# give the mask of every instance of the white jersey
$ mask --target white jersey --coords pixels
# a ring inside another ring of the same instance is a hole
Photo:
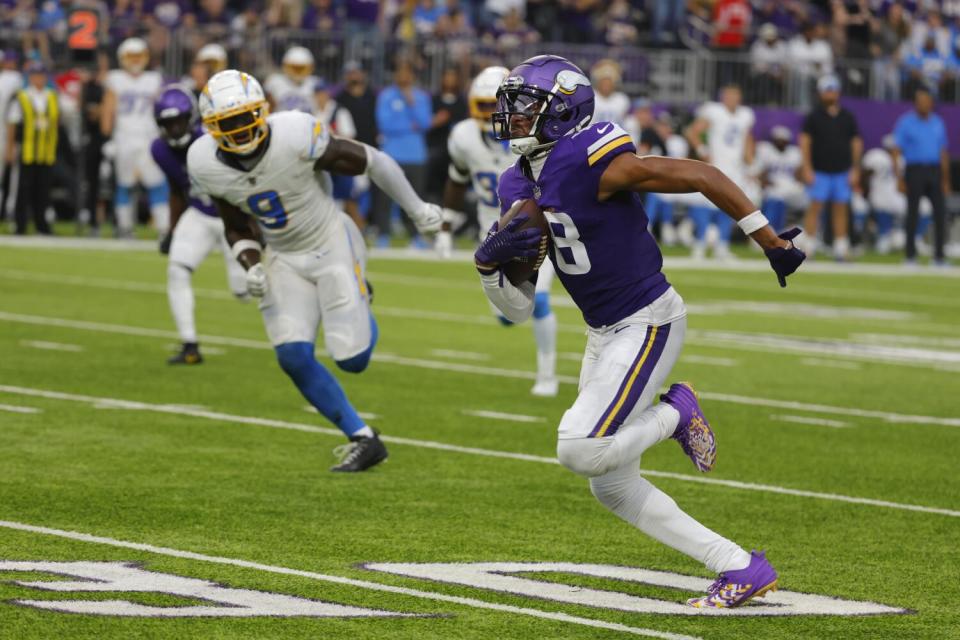
[[[757,144],[756,167],[758,173],[767,173],[767,179],[770,183],[764,190],[765,197],[786,202],[793,202],[804,189],[797,177],[797,172],[802,164],[802,155],[799,148],[795,145],[788,145],[781,151],[772,143],[764,141]]]
[[[630,100],[627,95],[618,91],[616,91],[605,97],[596,92],[595,96],[595,101],[594,112],[592,122],[596,123],[601,122],[611,122],[619,125],[624,128],[627,124],[628,116],[630,112]]]
[[[343,217],[331,196],[329,174],[315,172],[314,163],[324,154],[330,139],[328,128],[313,115],[293,111],[273,114],[267,118],[270,129],[269,146],[256,166],[248,171],[226,164],[218,155],[216,141],[208,133],[193,143],[188,152],[188,170],[191,180],[197,184],[199,191],[228,202],[255,218],[268,245],[277,251],[288,253],[302,253],[318,247],[328,240],[343,235]]]
[[[274,103],[273,111],[277,112],[284,111],[301,111],[305,113],[314,113],[316,106],[314,95],[314,89],[319,79],[315,76],[309,76],[302,82],[298,84],[282,73],[276,73],[269,76],[263,85],[264,89]]]
[[[710,157],[710,162],[736,181],[741,177],[744,171],[746,143],[754,125],[755,117],[753,110],[742,105],[732,112],[722,104],[717,102],[710,102],[703,105],[696,116],[708,122],[707,141]]]
[[[6,149],[6,141],[8,117],[8,109],[15,97],[17,93],[23,86],[23,79],[18,72],[10,70],[2,70],[0,73],[0,126],[0,149]],[[3,165],[5,154],[0,157],[0,166]]]
[[[106,88],[116,96],[115,119],[113,137],[129,144],[130,140],[150,142],[159,135],[154,118],[153,109],[154,102],[164,84],[160,72],[147,71],[135,76],[122,69],[109,71],[106,81]]]
[[[495,140],[481,129],[476,120],[469,118],[458,123],[452,128],[448,142],[448,149],[451,159],[449,170],[449,178],[460,184],[471,183],[478,199],[478,216],[481,228],[481,234],[485,234],[489,228],[500,216],[500,203],[498,197],[498,183],[500,175],[516,162],[516,156],[510,151],[508,143]]]

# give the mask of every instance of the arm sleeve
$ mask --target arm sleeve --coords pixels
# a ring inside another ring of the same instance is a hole
[[[524,322],[531,316],[534,307],[535,285],[531,280],[516,287],[499,271],[489,275],[481,275],[481,281],[485,295],[496,308],[510,321],[517,324]]]
[[[416,217],[425,204],[411,185],[397,162],[386,154],[368,145],[363,144],[367,157],[367,168],[366,173],[375,184],[412,217]]]

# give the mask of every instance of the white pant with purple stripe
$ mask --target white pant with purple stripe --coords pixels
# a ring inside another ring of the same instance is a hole
[[[750,556],[736,544],[705,527],[680,509],[676,502],[640,475],[640,459],[645,450],[671,437],[678,425],[679,413],[667,403],[653,403],[680,355],[686,330],[686,311],[682,298],[671,288],[653,303],[617,324],[599,329],[590,328],[580,378],[579,395],[573,406],[563,416],[558,432],[558,459],[570,470],[589,479],[592,493],[607,508],[648,535],[701,562],[716,573],[747,567]]]

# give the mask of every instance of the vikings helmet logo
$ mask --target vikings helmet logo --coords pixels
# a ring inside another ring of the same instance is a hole
[[[566,69],[559,72],[556,77],[556,81],[560,92],[565,94],[570,95],[576,92],[578,86],[582,86],[591,87],[590,81],[582,74],[572,70]]]

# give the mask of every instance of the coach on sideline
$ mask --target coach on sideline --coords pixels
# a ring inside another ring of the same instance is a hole
[[[933,207],[935,251],[934,258],[935,264],[942,266],[946,264],[944,252],[946,215],[944,198],[951,192],[950,175],[950,161],[946,126],[942,118],[933,112],[934,98],[929,88],[921,87],[915,91],[914,110],[901,116],[895,125],[894,132],[896,147],[893,151],[895,168],[899,166],[899,156],[903,156],[905,169],[899,180],[899,189],[907,195],[906,244],[906,257],[908,265],[916,263],[916,235],[919,213],[919,202],[922,196],[928,197]]]

